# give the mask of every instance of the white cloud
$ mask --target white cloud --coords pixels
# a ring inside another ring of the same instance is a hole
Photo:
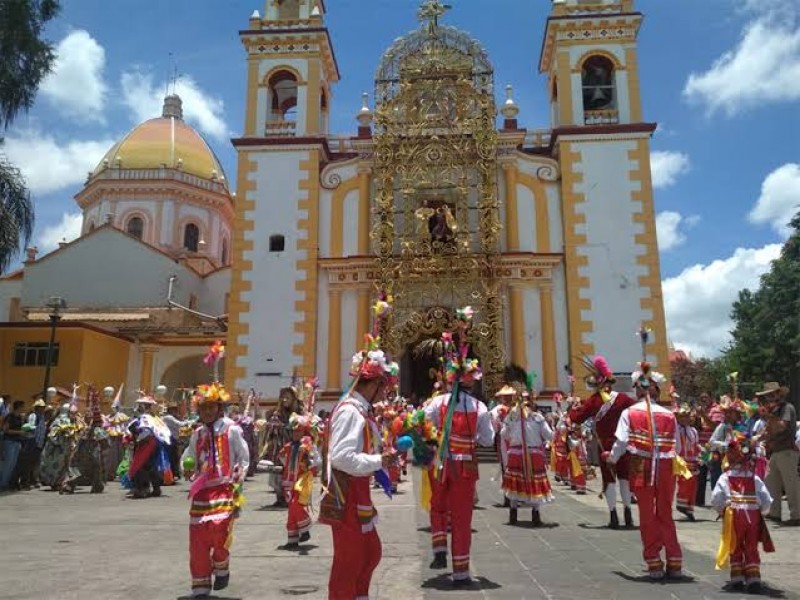
[[[789,102],[800,99],[800,27],[798,23],[796,6],[785,0],[771,0],[761,1],[745,0],[744,8],[757,11],[757,17],[746,25],[736,47],[722,54],[706,72],[690,74],[683,91],[685,98],[705,105],[710,114],[721,111],[730,116],[752,107],[779,102]]]
[[[755,206],[747,216],[752,223],[759,224],[769,223],[775,231],[788,238],[789,232],[788,222],[800,211],[800,163],[788,163],[775,170],[767,176],[762,184],[761,194]]]
[[[651,164],[652,182],[654,188],[665,188],[675,184],[678,178],[687,173],[690,169],[690,161],[688,155],[680,152],[672,151],[655,151],[651,153]]]
[[[81,121],[104,122],[104,109],[107,86],[102,78],[105,65],[105,50],[86,30],[78,30],[72,32],[56,46],[56,58],[53,71],[44,79],[40,87],[40,92],[55,108],[58,112]]]
[[[57,248],[59,243],[63,241],[69,242],[80,236],[83,220],[82,213],[77,212],[75,213],[63,213],[60,222],[53,225],[47,226],[37,235],[35,236],[36,244],[40,254],[45,254]]]
[[[67,188],[73,188],[86,180],[87,173],[95,168],[105,154],[116,142],[112,139],[90,140],[86,141],[74,140],[61,144],[52,136],[36,130],[23,130],[5,139],[3,148],[10,160],[19,167],[26,179],[29,188],[33,194],[45,194]]]
[[[184,119],[197,126],[203,133],[220,140],[227,138],[231,133],[224,120],[224,102],[220,99],[206,94],[190,76],[181,76],[175,87],[175,92],[182,98]],[[124,73],[121,80],[123,100],[132,112],[134,121],[138,123],[161,115],[164,101],[164,88],[154,83],[152,74],[136,70]]]
[[[730,315],[733,302],[737,299],[739,291],[746,288],[757,289],[760,276],[769,270],[771,261],[780,256],[781,244],[772,244],[759,248],[739,248],[728,258],[714,261],[709,264],[698,264],[686,269],[677,276],[663,281],[663,291],[669,338],[675,346],[689,351],[696,356],[715,356],[729,343],[732,326]]]
[[[683,244],[686,240],[686,230],[692,228],[700,221],[700,217],[696,215],[692,215],[688,217],[684,217],[680,213],[672,211],[664,211],[656,215],[656,226],[659,250],[663,252],[668,251]]]

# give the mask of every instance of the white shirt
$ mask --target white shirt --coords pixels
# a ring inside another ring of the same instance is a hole
[[[382,468],[382,459],[380,447],[380,433],[375,423],[366,419],[370,409],[369,403],[357,392],[353,392],[351,395],[341,400],[334,409],[331,417],[328,452],[329,465],[334,468],[350,475],[360,477],[372,475],[376,471]],[[364,453],[364,432],[365,422],[371,428],[374,454]]]
[[[552,439],[553,433],[541,413],[528,411],[525,423],[525,439],[526,443],[529,448],[542,448],[546,442]],[[503,440],[508,442],[512,447],[517,446],[523,446],[521,421],[515,408],[507,417],[502,427],[501,436]]]
[[[226,417],[221,417],[214,422],[213,428],[215,436],[221,435],[225,426],[229,424],[228,437],[230,464],[232,471],[238,465],[242,474],[246,472],[249,466],[249,449],[243,437],[240,427],[234,424],[232,420]],[[189,457],[198,462],[198,458],[196,454],[196,449],[199,433],[202,428],[207,426],[204,425],[195,429],[192,433],[191,439],[182,456],[182,461]],[[196,469],[201,466],[197,463]]]
[[[488,410],[486,409],[485,405],[464,391],[460,391],[459,400],[455,410],[464,413],[477,412],[477,423],[475,435],[476,442],[482,446],[492,446],[494,442],[494,432]],[[442,424],[442,407],[447,405],[450,399],[451,395],[448,393],[433,398],[429,404],[425,407],[425,414],[427,419],[431,420],[437,429],[441,430]]]
[[[503,408],[509,409],[506,406],[502,404],[498,404],[489,411],[490,418],[493,428],[496,432],[500,432],[503,424],[503,420],[500,416],[500,409]]]
[[[729,478],[739,476],[749,475],[750,471],[744,471],[738,468],[733,468],[721,475],[712,493],[711,504],[718,512],[722,512],[731,501],[731,492]],[[763,481],[758,476],[754,476],[756,497],[758,502],[758,509],[763,513],[767,513],[773,501],[772,497]]]
[[[620,417],[615,434],[616,439],[612,448],[610,461],[615,464],[626,452],[629,439],[630,427],[630,418],[629,414],[631,410],[646,410],[647,403],[643,400],[623,411]],[[657,402],[651,401],[651,431],[656,431],[655,418],[655,413],[666,413],[672,416],[672,411],[658,404]],[[678,428],[676,423],[675,434],[675,454],[679,455],[681,451],[680,440],[678,433]]]

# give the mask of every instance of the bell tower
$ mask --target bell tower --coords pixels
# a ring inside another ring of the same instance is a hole
[[[636,332],[642,325],[652,331],[648,357],[664,373],[669,368],[650,164],[650,138],[657,124],[644,121],[638,73],[637,37],[644,16],[634,9],[634,0],[554,0],[546,26],[539,64],[540,72],[547,75],[547,91],[551,106],[553,151],[562,169],[561,195],[567,287],[570,356],[605,354],[614,370],[627,373],[642,356]],[[578,362],[573,359],[576,374],[581,372]]]
[[[264,17],[257,10],[250,16],[248,29],[240,33],[248,58],[248,78],[245,135],[258,137],[313,136],[325,135],[328,131],[331,85],[340,79],[328,31],[324,24],[325,8],[324,0],[266,0]]]

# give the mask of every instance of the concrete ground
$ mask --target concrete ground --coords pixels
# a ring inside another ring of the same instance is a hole
[[[713,569],[720,528],[710,510],[698,509],[698,522],[677,524],[691,581],[666,585],[644,582],[638,531],[609,531],[601,528],[607,520],[604,502],[594,493],[578,497],[558,487],[556,502],[542,511],[544,519],[559,526],[541,529],[525,527],[529,514],[520,510],[521,527],[507,526],[507,510],[495,506],[500,500],[497,465],[481,465],[480,502],[474,517],[472,572],[478,581],[471,589],[452,591],[447,576],[427,569],[430,559],[427,514],[417,508],[415,486],[420,472],[411,470],[412,480],[401,484],[400,493],[391,502],[381,493],[373,493],[382,519],[378,526],[384,545],[384,558],[373,580],[372,599],[448,598],[535,599],[734,599],[746,596],[721,592],[727,574]],[[189,588],[186,484],[166,489],[165,498],[130,501],[115,482],[101,495],[91,495],[85,489],[70,497],[40,490],[0,496],[0,599],[170,599],[186,597]],[[266,491],[266,475],[258,475],[246,488],[248,504],[236,527],[230,587],[215,597],[222,599],[324,598],[331,559],[330,530],[315,524],[310,542],[294,553],[277,548],[285,542],[285,512],[270,509],[275,496]],[[769,584],[768,597],[800,598],[800,530],[771,528],[778,552],[764,556],[763,577]]]

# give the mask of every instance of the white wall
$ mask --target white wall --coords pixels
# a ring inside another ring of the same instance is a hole
[[[294,332],[294,326],[303,316],[295,310],[295,303],[303,295],[295,290],[295,284],[305,274],[296,268],[297,261],[305,257],[306,251],[296,249],[300,234],[297,230],[297,221],[306,216],[306,211],[298,211],[298,200],[308,192],[299,190],[299,182],[307,175],[300,170],[300,162],[309,159],[309,151],[300,149],[287,151],[252,153],[248,158],[257,163],[257,170],[248,176],[255,185],[255,190],[247,192],[247,199],[254,201],[254,210],[245,212],[245,218],[255,224],[254,230],[245,232],[245,239],[253,242],[253,249],[244,253],[244,261],[252,261],[253,269],[243,274],[244,280],[252,283],[252,291],[244,292],[242,300],[250,304],[250,311],[241,315],[241,322],[249,326],[249,333],[241,335],[239,340],[228,342],[243,344],[248,349],[246,354],[239,357],[238,365],[245,368],[245,379],[234,382],[237,389],[255,387],[267,396],[276,396],[279,389],[288,383],[297,360],[292,353],[292,346],[303,342],[302,334]],[[269,237],[273,234],[285,235],[285,252],[269,253]],[[264,372],[280,372],[283,378],[256,375]]]
[[[11,300],[14,298],[21,298],[23,286],[23,279],[8,279],[4,280],[0,280],[0,322],[10,321],[10,314]]]
[[[225,303],[225,295],[230,291],[231,271],[231,267],[226,267],[210,274],[204,278],[198,290],[199,296],[198,310],[205,313],[215,315],[220,315],[226,312]]]

